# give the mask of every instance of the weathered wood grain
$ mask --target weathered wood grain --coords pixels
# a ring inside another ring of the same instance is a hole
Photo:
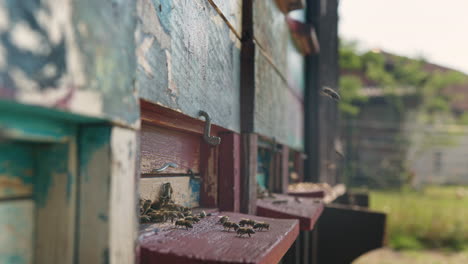
[[[174,109],[197,119],[199,110],[203,110],[211,115],[214,124],[236,131],[240,131],[240,111],[239,104],[240,74],[240,41],[230,29],[210,3],[205,0],[161,1],[137,0],[137,6],[138,24],[136,33],[137,39],[137,75],[136,84],[141,98]]]
[[[241,180],[241,205],[240,210],[244,213],[255,214],[256,209],[257,191],[256,187],[257,185],[256,177],[257,171],[257,158],[258,148],[257,144],[258,136],[252,133],[243,133],[241,136]]]
[[[235,31],[237,36],[241,36],[242,32],[242,0],[233,0],[229,1],[219,0],[208,0],[213,7],[226,18],[227,22],[231,28],[231,30]]]
[[[133,263],[135,259],[137,220],[135,207],[136,203],[136,195],[135,197],[136,186],[134,174],[136,169],[136,132],[132,130],[118,127],[113,127],[111,137],[111,153],[112,158],[111,167],[109,211],[109,257],[110,263]]]
[[[288,74],[288,43],[290,36],[289,30],[285,20],[286,16],[283,14],[274,1],[253,1],[253,36],[257,44],[269,59],[278,69],[282,76],[286,77]]]
[[[136,127],[138,119],[138,104],[133,85],[136,59],[134,55],[135,46],[134,37],[135,18],[134,13],[135,8],[134,1],[128,0],[115,2],[101,1],[86,1],[67,0],[58,2],[50,0],[33,3],[2,1],[0,7],[4,21],[0,36],[0,48],[3,52],[0,68],[0,98],[30,105],[38,105],[54,109],[59,109],[83,115],[107,119],[128,126]]]
[[[79,264],[109,262],[109,212],[110,188],[109,184],[110,180],[110,166],[111,160],[110,151],[110,140],[111,128],[107,126],[92,126],[90,127],[82,127],[80,130],[79,144],[81,149],[79,158],[80,166],[80,180],[78,217],[78,229],[79,231],[77,239],[78,247],[78,260]],[[124,193],[121,195],[130,195]]]
[[[161,263],[277,263],[292,244],[296,238],[299,232],[298,224],[296,220],[281,220],[242,214],[219,212],[221,213],[203,219],[190,230],[176,229],[170,224],[162,225],[158,228],[157,232],[151,231],[140,236],[141,248],[141,264]],[[267,221],[270,225],[270,230],[257,232],[250,237],[237,237],[235,232],[231,232],[223,231],[222,225],[218,224],[220,214],[229,216],[230,220],[236,222],[243,218],[248,218],[258,221]]]
[[[86,127],[81,129],[80,145],[82,149],[80,153],[80,176],[81,180],[80,191],[79,216],[78,263],[133,263],[135,259],[135,234],[137,229],[136,212],[136,180],[134,175],[136,168],[136,132],[125,128],[102,126]]]
[[[255,57],[255,105],[254,128],[254,132],[258,133],[267,137],[274,138],[279,142],[297,150],[302,150],[303,146],[303,115],[304,115],[302,102],[293,94],[284,81],[278,74],[264,56],[260,52],[256,52]]]
[[[26,200],[11,201],[5,202],[0,202],[0,233],[2,234],[0,237],[0,263],[28,264],[33,263],[34,257],[33,241],[34,235],[34,203],[31,198]]]
[[[312,230],[316,222],[322,213],[324,207],[323,203],[317,202],[313,199],[304,198],[300,198],[299,201],[293,197],[286,195],[278,194],[274,194],[275,198],[270,198],[258,199],[256,203],[257,207],[257,215],[268,217],[284,219],[298,219],[300,223],[300,230]],[[275,200],[287,201],[286,203],[274,204]]]
[[[212,146],[201,140],[200,153],[200,173],[201,177],[200,196],[200,205],[204,207],[217,207],[218,203],[218,186],[219,158],[219,146]]]
[[[141,173],[150,173],[155,169],[161,168],[165,164],[171,162],[177,164],[179,168],[168,168],[163,173],[181,173],[185,174],[189,169],[198,174],[200,170],[200,143],[203,141],[201,135],[187,133],[175,130],[171,130],[143,123],[141,131],[141,138],[140,167]]]
[[[220,135],[221,137],[221,143],[219,147],[219,165],[218,188],[218,206],[221,210],[226,211],[239,212],[240,208],[240,165],[241,161],[240,156],[240,135],[235,133],[224,133]]]
[[[36,207],[35,224],[36,228],[35,233],[35,241],[34,260],[38,263],[49,263],[53,264],[70,263],[74,260],[75,240],[76,199],[77,179],[77,149],[75,139],[70,142],[62,144],[47,144],[37,147],[37,175],[34,179],[34,198]]]
[[[190,208],[194,207],[198,207],[200,204],[200,186],[201,184],[199,180],[193,179],[187,176],[177,177],[169,177],[160,176],[152,178],[141,178],[139,184],[139,190],[140,198],[145,199],[149,199],[153,201],[157,201],[159,196],[162,184],[169,182],[173,189],[173,196],[174,202]]]
[[[33,178],[35,170],[35,162],[34,147],[27,143],[19,142],[6,141],[4,142],[0,142],[0,200],[3,199],[23,197],[32,198],[33,190]]]

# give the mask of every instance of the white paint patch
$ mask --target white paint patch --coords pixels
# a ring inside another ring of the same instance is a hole
[[[9,74],[15,84],[15,86],[19,88],[22,92],[27,93],[33,93],[39,89],[39,85],[33,80],[30,79],[22,70],[17,68],[14,68],[9,71]]]
[[[216,26],[221,27],[225,26],[224,21],[220,16],[221,15],[216,14],[210,17],[212,21],[213,21],[215,25],[216,23]]]
[[[167,49],[166,52],[167,67],[168,77],[168,89],[170,92],[171,98],[174,102],[175,103],[176,98],[179,92],[178,93],[178,89],[174,81],[172,74],[172,58],[170,53]]]
[[[10,21],[8,11],[6,7],[5,9],[5,1],[1,0],[0,1],[0,33],[4,32],[8,30],[10,25]]]
[[[49,64],[51,63],[47,64],[46,64],[42,70],[42,71],[44,75],[45,76],[49,78],[54,77],[57,73],[57,67],[53,64]]]
[[[80,114],[92,116],[96,116],[96,113],[103,113],[103,104],[102,95],[95,91],[84,90],[80,90],[74,93],[73,99],[68,107],[73,110],[73,112]]]
[[[29,27],[29,25],[24,22],[17,22],[14,26],[10,32],[10,38],[13,44],[24,51],[28,51],[34,54],[42,55],[46,55],[50,52],[50,48],[44,40],[43,36]]]
[[[154,37],[146,37],[137,48],[136,52],[138,65],[143,69],[148,77],[152,78],[154,77],[151,66],[147,60],[146,58],[146,54],[147,52],[154,42]]]
[[[162,49],[169,49],[171,44],[171,39],[169,35],[165,32],[157,16],[156,10],[151,0],[137,0],[137,12],[138,16],[142,21],[140,29],[142,32],[151,34],[156,37]]]
[[[112,128],[111,143],[111,185],[109,222],[110,226],[109,234],[110,236],[110,246],[109,251],[110,263],[134,263],[135,257],[135,243],[137,226],[135,205],[136,201],[135,193],[136,191],[135,174],[136,170],[136,153],[137,149],[136,144],[136,132],[132,130],[116,127]]]

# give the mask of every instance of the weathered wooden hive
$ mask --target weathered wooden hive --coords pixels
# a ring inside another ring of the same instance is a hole
[[[33,3],[29,1],[0,1],[0,233],[0,263],[278,263],[345,263],[382,243],[384,215],[361,209],[329,205],[343,189],[339,187],[288,194],[288,184],[306,181],[337,183],[336,171],[326,171],[336,160],[331,153],[336,103],[320,96],[318,92],[324,84],[337,89],[337,1],[174,0],[66,1],[45,0]],[[245,218],[265,224],[253,234],[242,226],[229,231],[219,223],[222,215],[237,223]],[[185,217],[193,217],[190,223],[178,221]],[[335,253],[340,250],[344,258],[338,259]]]

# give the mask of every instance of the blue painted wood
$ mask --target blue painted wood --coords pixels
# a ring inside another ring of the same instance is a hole
[[[34,206],[32,200],[23,200],[17,201],[0,202],[0,263],[11,264],[28,264],[33,263],[33,248],[34,226]]]
[[[32,197],[33,187],[33,176],[35,169],[35,164],[34,147],[29,144],[21,142],[3,141],[5,142],[0,142],[0,199],[20,197]]]
[[[136,84],[141,98],[181,112],[191,117],[198,118],[199,110],[203,110],[211,115],[213,123],[234,131],[240,131],[240,41],[210,3],[206,0],[185,0],[181,1],[163,0],[137,0],[138,23],[137,30],[137,73]],[[224,8],[229,9],[227,3]]]

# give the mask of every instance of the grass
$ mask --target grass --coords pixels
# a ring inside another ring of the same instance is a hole
[[[371,191],[370,201],[372,209],[387,213],[387,242],[390,247],[399,250],[408,250],[437,249],[457,251],[468,249],[468,187],[463,188],[451,186],[427,186],[424,190],[418,191],[405,190],[401,191]],[[459,190],[465,190],[464,195],[459,195],[464,193]]]

